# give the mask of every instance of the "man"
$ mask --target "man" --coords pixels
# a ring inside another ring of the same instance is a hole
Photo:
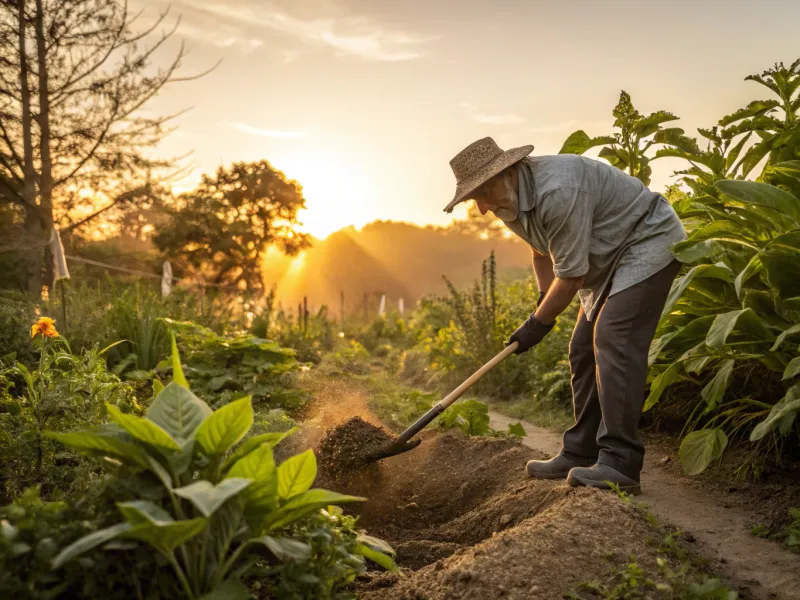
[[[673,280],[681,267],[669,250],[673,244],[686,238],[686,232],[671,205],[660,195],[649,190],[641,181],[605,163],[575,155],[529,157],[533,145],[502,151],[491,138],[482,138],[467,147],[450,162],[457,181],[456,195],[444,210],[449,213],[457,203],[473,198],[483,215],[490,210],[533,248],[533,267],[541,295],[535,311],[510,337],[506,345],[517,342],[516,355],[531,349],[544,338],[577,293],[580,299],[580,310],[569,348],[575,424],[564,433],[561,453],[549,460],[527,462],[526,469],[530,477],[554,479],[566,477],[569,484],[607,488],[607,481],[636,494],[645,451],[638,431],[646,381],[648,351]]]

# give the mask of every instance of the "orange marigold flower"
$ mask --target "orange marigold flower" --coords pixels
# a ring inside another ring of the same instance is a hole
[[[46,317],[42,317],[31,327],[31,337],[33,338],[38,334],[48,338],[53,338],[59,335],[55,327],[55,322],[52,318]]]

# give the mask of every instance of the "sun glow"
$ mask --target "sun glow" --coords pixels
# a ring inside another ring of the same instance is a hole
[[[303,194],[306,200],[306,208],[298,212],[298,219],[302,224],[299,229],[310,234],[319,239],[323,239],[333,232],[350,225],[360,227],[376,218],[377,214],[374,199],[373,184],[364,166],[349,159],[347,155],[334,153],[306,153],[292,156],[287,159],[275,161],[275,166],[281,170],[291,179],[295,179],[303,187]]]

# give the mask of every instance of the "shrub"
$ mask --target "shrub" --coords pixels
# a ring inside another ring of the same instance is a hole
[[[251,396],[255,402],[273,408],[297,408],[305,402],[306,395],[294,387],[294,379],[299,368],[294,351],[282,347],[273,341],[248,335],[220,335],[207,328],[192,322],[181,322],[165,319],[166,324],[172,332],[179,334],[184,357],[186,376],[198,395],[215,407],[245,396]],[[159,364],[158,372],[168,373],[174,364],[167,360]]]
[[[85,350],[78,355],[72,354],[66,339],[57,335],[52,338],[37,335],[34,341],[39,350],[38,369],[30,369],[20,362],[6,361],[5,365],[0,364],[0,398],[2,405],[0,412],[0,445],[3,454],[2,477],[4,483],[2,492],[6,499],[11,499],[31,484],[39,483],[46,496],[57,490],[68,495],[74,486],[83,487],[88,470],[87,465],[78,457],[69,452],[59,451],[57,446],[43,438],[43,431],[47,428],[63,431],[69,431],[87,423],[100,422],[104,413],[103,403],[108,403],[125,412],[140,411],[131,387],[121,382],[118,377],[107,371],[104,356],[109,348]]]
[[[52,561],[56,570],[95,548],[112,544],[114,540],[130,540],[161,555],[179,581],[183,592],[189,599],[217,593],[232,598],[246,597],[246,589],[241,582],[259,562],[274,566],[308,562],[320,557],[312,554],[314,547],[295,528],[304,526],[308,532],[309,517],[332,505],[364,499],[311,487],[316,476],[316,460],[312,450],[293,456],[276,466],[271,449],[287,435],[272,432],[244,439],[254,419],[250,397],[241,398],[215,411],[190,391],[176,348],[173,344],[173,381],[165,387],[155,386],[158,392],[145,417],[127,416],[108,403],[107,408],[112,424],[78,433],[47,433],[51,437],[74,449],[117,465],[119,478],[131,473],[142,480],[134,499],[116,503],[124,521],[84,536],[62,549]],[[348,568],[326,574],[332,579],[321,583],[332,589],[341,581],[349,582],[364,565],[364,556],[393,568],[391,557],[382,552],[391,550],[384,543],[358,532],[350,553],[339,558]],[[268,573],[284,581],[291,580],[282,567]]]

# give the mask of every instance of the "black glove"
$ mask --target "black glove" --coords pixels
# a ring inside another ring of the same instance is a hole
[[[506,344],[508,346],[514,342],[518,342],[518,346],[513,354],[520,354],[525,352],[539,343],[554,327],[555,321],[551,325],[546,325],[537,320],[532,313],[529,318],[510,336]]]

